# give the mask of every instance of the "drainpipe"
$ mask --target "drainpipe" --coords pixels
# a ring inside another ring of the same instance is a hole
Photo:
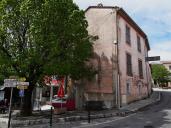
[[[120,109],[120,73],[119,69],[120,71],[119,66],[119,46],[118,48],[119,42],[118,38],[119,34],[118,35],[119,31],[118,33],[119,26],[118,28],[119,23],[118,19],[117,14],[120,8],[117,8],[116,11],[116,39],[117,43],[116,43],[117,57],[117,96],[118,100],[117,98],[118,104],[118,109]]]
[[[114,13],[115,11],[114,15],[115,17],[116,29],[115,27],[116,31],[114,34],[115,34],[115,38],[113,42],[114,46],[112,55],[113,57],[113,81],[115,82],[113,82],[116,94],[116,105],[119,110],[120,106],[120,82],[119,67],[119,56],[118,52],[119,54],[118,43],[119,43],[118,40],[118,22],[117,13],[119,9],[120,8],[115,8]],[[115,59],[114,57],[113,54],[114,55],[116,55]]]

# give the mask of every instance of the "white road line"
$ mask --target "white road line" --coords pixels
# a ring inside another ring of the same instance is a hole
[[[81,128],[93,126],[98,126],[98,125],[111,123],[116,121],[124,119],[135,115],[136,113],[123,117],[121,117],[118,119],[112,120],[100,123],[93,124],[83,125],[85,126],[81,126],[71,127],[74,128]]]

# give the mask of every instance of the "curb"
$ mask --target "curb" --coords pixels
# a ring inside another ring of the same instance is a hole
[[[17,120],[12,120],[12,124],[11,124],[13,127],[26,126],[40,124],[46,124],[50,122],[50,119],[40,119],[38,120],[27,120],[18,122]],[[71,116],[73,117],[68,117],[53,119],[53,123],[60,123],[69,122],[83,120],[88,120],[88,116]],[[116,113],[109,113],[107,114],[102,114],[94,115],[90,115],[91,120],[92,119],[107,118],[119,115]]]

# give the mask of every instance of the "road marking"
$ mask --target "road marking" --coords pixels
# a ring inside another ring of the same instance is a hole
[[[93,126],[98,126],[98,125],[111,123],[116,121],[124,119],[135,115],[136,113],[123,117],[121,117],[118,119],[112,120],[100,123],[90,124],[82,126],[77,126],[79,127],[75,126],[77,127],[71,127],[74,128],[81,128]]]

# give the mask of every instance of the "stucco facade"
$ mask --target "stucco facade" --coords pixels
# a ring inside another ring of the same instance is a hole
[[[146,43],[145,44],[146,39],[127,21],[121,16],[118,16],[118,20],[119,38],[119,43],[118,41],[119,51],[118,53],[119,57],[119,64],[120,86],[121,93],[120,93],[122,101],[122,104],[126,104],[135,100],[137,100],[147,96],[147,95],[151,93],[151,76],[150,67],[148,63],[145,59],[147,56],[148,58],[148,49]],[[126,72],[127,71],[126,66],[126,54],[129,53],[132,57],[132,70],[133,74],[132,76],[128,76]],[[127,44],[125,38],[126,40],[125,27],[126,25],[130,27],[131,39],[131,45]],[[143,73],[143,78],[140,78],[139,73],[138,60],[140,60],[142,61]],[[137,46],[137,36],[141,37],[140,38],[141,48],[141,52],[138,51]],[[126,85],[130,84],[129,85],[129,86]]]
[[[94,36],[98,36],[98,39],[94,43],[94,58],[90,62],[98,71],[97,75],[95,76],[94,80],[90,81],[83,81],[84,87],[82,93],[85,101],[103,101],[106,107],[106,108],[119,107],[129,103],[135,100],[141,99],[151,93],[151,85],[150,87],[151,79],[151,74],[149,65],[144,58],[148,56],[149,46],[147,38],[145,34],[126,13],[123,9],[116,7],[106,7],[102,6],[92,6],[87,9],[85,14],[88,22],[88,30],[89,34]],[[126,66],[126,53],[131,54],[132,58],[132,65],[133,75],[129,77],[126,72],[127,71]],[[125,27],[127,24],[130,28],[131,46],[126,43]],[[141,80],[139,76],[138,62],[139,58],[142,62],[143,72],[143,77]],[[137,35],[140,36],[141,48],[141,54],[137,49]],[[128,83],[130,84],[129,91],[127,87]]]

